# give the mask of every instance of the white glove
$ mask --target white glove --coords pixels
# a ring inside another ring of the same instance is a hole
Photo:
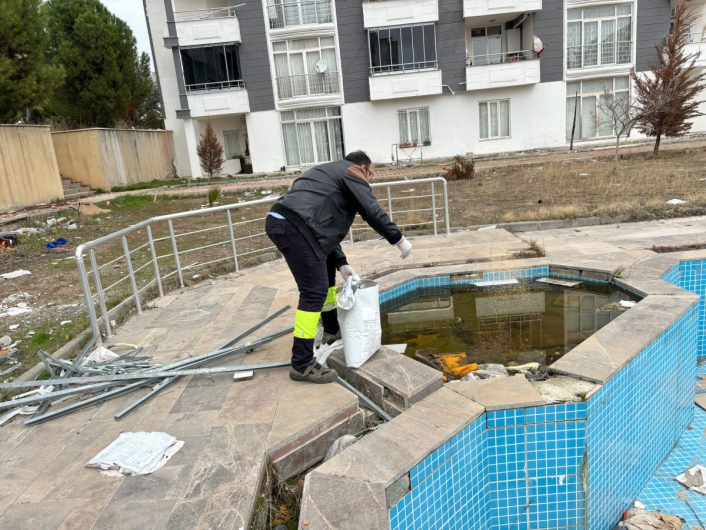
[[[397,245],[401,253],[401,258],[403,259],[407,258],[410,254],[412,249],[412,245],[411,244],[407,239],[403,237],[402,241],[399,243]]]
[[[348,265],[344,265],[340,267],[339,271],[344,281],[348,279],[350,277],[357,277],[357,275],[352,267]]]

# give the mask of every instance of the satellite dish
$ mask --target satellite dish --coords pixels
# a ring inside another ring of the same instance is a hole
[[[317,73],[318,73],[322,74],[326,72],[328,68],[328,64],[326,60],[324,59],[320,59],[316,64],[315,68]]]
[[[534,51],[537,53],[541,52],[544,48],[544,46],[542,40],[538,37],[533,35],[533,43]]]

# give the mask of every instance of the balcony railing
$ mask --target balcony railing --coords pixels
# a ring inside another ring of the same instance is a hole
[[[624,41],[622,42],[610,42],[567,47],[567,69],[573,69],[630,64],[632,61],[632,41]]]
[[[521,50],[523,51],[510,52],[506,52],[484,55],[467,56],[466,61],[466,66],[482,66],[496,64],[511,63],[537,59],[537,54],[532,50]]]
[[[279,99],[286,99],[309,96],[336,94],[340,93],[338,72],[331,71],[321,74],[317,73],[313,74],[296,75],[276,78],[277,90]]]
[[[418,71],[438,70],[438,61],[423,61],[425,62],[420,62],[400,64],[376,66],[370,67],[370,74],[371,76],[375,75],[393,73],[414,72]]]
[[[186,93],[189,94],[218,91],[237,89],[241,89],[244,88],[244,80],[232,80],[230,81],[211,82],[207,83],[193,84],[186,85]]]
[[[332,15],[331,0],[303,0],[305,1],[278,2],[268,6],[268,13],[270,29],[279,29],[287,27],[314,24],[332,23]]]
[[[216,8],[196,10],[175,12],[174,17],[175,22],[197,21],[224,18],[236,17],[236,12],[234,7],[224,7],[222,8]]]

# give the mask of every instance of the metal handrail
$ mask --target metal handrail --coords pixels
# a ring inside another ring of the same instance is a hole
[[[242,222],[233,223],[232,211],[275,202],[279,196],[270,196],[266,198],[245,202],[229,204],[153,217],[107,235],[77,246],[75,256],[92,331],[94,337],[100,338],[100,320],[108,337],[112,336],[111,313],[132,301],[138,314],[142,313],[142,294],[155,287],[160,296],[164,295],[163,281],[176,276],[180,286],[184,288],[184,272],[224,261],[231,261],[236,272],[240,271],[239,258],[266,251],[274,251],[275,247],[259,243],[257,239],[265,235],[260,227],[241,237],[236,237],[234,226],[249,222],[263,222],[262,213],[257,214]],[[438,236],[437,201],[440,197],[443,201],[445,233],[450,234],[447,182],[443,177],[434,177],[390,182],[372,183],[371,188],[387,188],[386,197],[379,200],[386,209],[391,218],[405,214],[418,214],[430,211],[432,219],[397,225],[401,227],[433,224],[434,234]],[[173,221],[224,212],[228,222],[218,228],[227,229],[228,237],[225,241],[208,241],[195,248],[179,249],[178,237],[195,235],[210,231],[212,227],[176,234]],[[116,281],[103,288],[101,274],[106,275],[105,264],[99,266],[95,251],[108,243],[121,243],[122,255],[107,262],[115,267],[115,263],[124,260],[127,271]],[[181,257],[216,246],[231,246],[228,255],[214,260],[182,266]],[[114,308],[108,311],[107,296],[110,289],[129,281],[130,295],[120,300]],[[399,186],[417,186],[429,183],[431,190],[429,195],[416,193],[412,196],[392,197],[392,189]],[[431,208],[424,208],[415,203],[406,210],[402,204],[393,210],[393,201],[416,200],[431,198]],[[169,233],[167,237],[153,238],[152,228],[161,223],[167,223]],[[171,253],[158,255],[154,243],[171,241]],[[127,238],[139,234],[148,241],[130,250]],[[246,238],[257,243],[254,251],[237,247]],[[165,266],[164,258],[173,258],[173,270],[164,274],[159,268]],[[357,226],[351,227],[350,238],[353,242],[353,233],[371,229]],[[138,286],[137,274],[142,271],[142,280],[148,280],[143,286]],[[141,263],[139,253],[147,251],[147,258]],[[442,185],[443,193],[439,194],[436,187],[438,183]],[[95,291],[94,296],[89,278],[91,278]],[[87,268],[86,257],[89,261],[90,272]],[[146,273],[151,264],[153,272]]]
[[[390,65],[371,66],[369,70],[370,76],[401,73],[406,72],[427,71],[438,70],[438,61],[422,61],[418,62]]]
[[[305,74],[281,77],[277,77],[276,80],[278,99],[289,99],[297,97],[301,97],[317,95],[340,94],[339,74],[335,71],[328,71],[323,73]]]
[[[466,66],[470,67],[477,66],[484,66],[496,64],[511,63],[515,62],[533,60],[538,59],[537,54],[534,50],[520,50],[522,51],[504,52],[482,55],[467,55],[466,60]]]
[[[174,22],[182,22],[202,20],[208,20],[222,18],[228,18],[237,17],[235,8],[231,7],[223,7],[221,8],[214,8],[175,12],[174,13]]]
[[[588,44],[577,46],[568,46],[566,55],[567,69],[573,69],[628,64],[632,63],[632,41],[618,41],[611,42]]]
[[[244,80],[232,80],[230,81],[224,81],[204,83],[199,83],[187,85],[185,87],[187,94],[192,94],[206,92],[211,92],[227,90],[242,89],[244,88]]]
[[[284,1],[279,1],[267,6],[270,29],[281,29],[287,27],[315,24],[332,23],[332,13],[331,0],[303,0],[294,2]]]

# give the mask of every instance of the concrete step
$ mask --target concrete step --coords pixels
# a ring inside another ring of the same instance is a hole
[[[64,189],[65,190],[74,189],[78,189],[82,187],[81,183],[75,183],[71,182],[73,183],[63,185]]]
[[[402,411],[406,410],[443,386],[442,373],[389,348],[383,347],[358,369],[347,368],[343,349],[336,350],[330,356],[327,361],[328,366],[336,370],[342,377],[393,416],[397,415]]]
[[[66,178],[62,178],[61,181],[64,186],[68,185],[73,184],[73,183],[72,179]]]
[[[94,192],[89,190],[90,191],[73,191],[68,193],[64,192],[64,198],[65,200],[69,200],[92,196],[94,195]]]

